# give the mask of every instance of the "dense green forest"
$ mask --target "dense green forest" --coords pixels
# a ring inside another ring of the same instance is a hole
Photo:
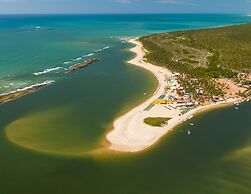
[[[216,28],[211,29],[199,30],[182,31],[167,33],[149,35],[139,39],[147,51],[146,58],[148,61],[156,65],[165,66],[172,71],[180,73],[183,75],[183,82],[192,79],[196,78],[196,85],[199,84],[204,89],[207,96],[218,95],[222,95],[221,86],[214,82],[215,78],[229,78],[239,82],[245,82],[248,80],[239,80],[238,78],[240,73],[248,75],[251,71],[251,24],[244,24],[240,25]],[[189,85],[189,83],[185,83],[184,85]],[[194,93],[196,91],[189,91]]]

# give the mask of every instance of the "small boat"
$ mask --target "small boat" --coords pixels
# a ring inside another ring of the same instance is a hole
[[[188,135],[192,134],[191,133],[190,129],[189,131],[188,129]]]
[[[188,120],[193,118],[195,116],[191,115],[186,118]]]
[[[194,126],[194,123],[190,123],[190,126]]]
[[[240,108],[236,107],[235,106],[235,110],[238,110]]]
[[[238,106],[240,105],[239,102],[234,102],[235,105]]]

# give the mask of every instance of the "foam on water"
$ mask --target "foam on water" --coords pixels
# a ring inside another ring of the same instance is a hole
[[[23,28],[16,31],[21,32],[32,32],[47,31],[54,30],[54,28],[49,27],[35,26],[33,27],[27,28]]]
[[[110,48],[109,46],[106,46],[102,48],[97,50],[94,52],[89,53],[85,55],[83,55],[79,57],[74,58],[64,62],[63,61],[63,65],[74,64],[72,63],[77,62],[83,60],[85,58],[91,57],[91,56],[95,55],[95,53],[101,52]],[[45,69],[45,70],[33,73],[33,75],[36,75],[37,76],[49,73],[55,71],[62,69],[67,70],[67,69],[60,66],[52,68]]]
[[[44,86],[51,84],[55,82],[54,80],[47,80],[41,83],[34,84],[26,87],[17,89],[9,92],[7,92],[0,94],[0,96],[7,96],[7,95],[15,93],[24,91],[35,88],[35,87],[39,87]]]
[[[13,84],[15,83],[9,83],[11,84],[7,85],[0,86],[0,88],[9,88],[15,85]]]
[[[86,55],[81,56],[84,58],[89,57],[94,55],[94,53],[90,53]]]
[[[39,75],[46,74],[47,74],[47,73],[61,69],[63,68],[61,67],[54,67],[56,68],[52,68],[46,69],[42,71],[34,73],[32,74],[37,76]]]
[[[84,59],[81,57],[79,57],[72,60],[73,61],[78,61]]]
[[[65,65],[73,63],[70,61],[65,61],[63,64]]]
[[[110,48],[109,46],[105,46],[105,47],[98,49],[97,50],[87,54],[71,59],[67,61],[63,62],[63,65],[66,65],[71,64],[75,62],[80,61],[84,59],[92,56],[96,54],[94,53],[98,53],[101,52]],[[52,71],[54,70],[52,67]],[[39,71],[38,73],[40,73]]]
[[[96,52],[101,52],[110,48],[109,46],[106,46],[102,48],[97,50]]]

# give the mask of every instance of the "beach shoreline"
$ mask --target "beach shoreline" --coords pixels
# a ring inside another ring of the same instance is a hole
[[[136,39],[132,39],[128,41],[136,46],[129,50],[137,55],[127,63],[141,67],[149,71],[154,74],[157,79],[159,83],[158,87],[155,91],[152,96],[140,105],[134,108],[127,113],[121,116],[114,121],[113,129],[106,135],[106,139],[108,140],[110,144],[109,149],[116,151],[125,152],[138,152],[143,151],[149,148],[155,144],[165,135],[179,125],[187,120],[194,115],[208,110],[230,105],[241,100],[240,98],[229,99],[225,101],[215,103],[205,106],[200,106],[191,110],[187,114],[180,115],[177,110],[173,110],[167,111],[160,107],[156,106],[155,110],[147,111],[143,111],[150,103],[156,99],[165,92],[166,82],[166,76],[171,76],[174,74],[167,69],[162,67],[156,66],[144,61],[145,51],[142,44]],[[149,126],[144,123],[144,119],[151,116],[167,116],[172,119],[170,119],[165,127],[153,127]]]

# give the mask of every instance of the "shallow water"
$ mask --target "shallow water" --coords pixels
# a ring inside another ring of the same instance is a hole
[[[155,146],[145,152],[134,154],[127,154],[108,151],[106,147],[105,135],[112,126],[112,121],[121,114],[141,102],[152,94],[157,86],[157,82],[151,73],[126,63],[134,55],[127,50],[133,45],[121,42],[121,37],[145,35],[156,32],[210,27],[247,22],[250,18],[238,15],[121,15],[117,16],[111,15],[81,15],[79,16],[0,16],[0,88],[2,93],[13,89],[48,80],[56,80],[54,84],[17,100],[0,106],[0,193],[8,194],[19,193],[29,194],[82,193],[127,193],[183,193],[227,193],[250,193],[251,169],[250,163],[251,159],[251,129],[250,116],[251,104],[243,104],[238,111],[230,107],[203,114],[194,119],[195,127],[184,124],[166,136]],[[110,48],[92,55],[101,61],[91,65],[72,74],[67,74],[63,71],[54,71],[37,76],[32,74],[50,68],[54,68],[59,66],[66,67],[70,65],[62,63],[96,51],[107,46]],[[187,135],[188,128],[192,131],[191,136]],[[40,25],[42,29],[35,29]]]

